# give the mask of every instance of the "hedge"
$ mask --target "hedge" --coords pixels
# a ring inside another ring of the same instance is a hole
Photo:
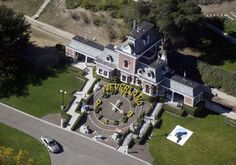
[[[179,109],[172,107],[168,105],[164,105],[163,108],[164,110],[171,113],[179,116],[183,116],[185,112],[184,111],[183,109]]]
[[[157,101],[153,102],[148,110],[147,109],[146,115],[149,116],[150,116],[154,109],[157,103]]]
[[[204,107],[205,103],[206,102],[202,101],[200,102],[196,105],[193,107],[188,106],[184,104],[183,106],[183,110],[188,113],[188,115],[194,116],[198,116],[200,112]]]
[[[149,96],[143,93],[142,94],[144,99],[149,102],[153,103],[158,100],[158,97],[156,95],[155,97]]]
[[[153,129],[152,125],[150,124],[148,128],[147,128],[145,132],[141,138],[138,137],[133,139],[134,143],[137,144],[142,144],[146,141],[144,140],[147,140]]]
[[[93,93],[93,89],[96,83],[100,81],[99,77],[98,79],[97,77],[96,79],[90,87],[87,93],[88,94],[89,94]]]
[[[236,82],[235,84],[236,76],[236,72],[230,72],[222,69],[218,67],[214,66],[198,61],[198,69],[201,75],[203,82],[211,87],[220,88],[224,90],[227,94],[232,94],[230,95],[236,96]]]
[[[75,131],[80,123],[81,119],[83,119],[85,117],[86,113],[84,113],[80,114],[80,115],[75,122],[71,128],[72,131]]]
[[[63,127],[64,127],[68,124],[70,119],[71,119],[72,116],[70,114],[66,114],[65,120],[63,122]]]

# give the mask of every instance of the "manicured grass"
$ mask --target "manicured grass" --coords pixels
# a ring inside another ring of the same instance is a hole
[[[227,19],[224,23],[224,31],[231,35],[232,37],[236,37],[236,21],[228,20]]]
[[[34,159],[37,163],[38,161],[38,165],[49,165],[51,164],[49,155],[47,150],[39,141],[32,137],[28,135],[13,128],[7,126],[3,124],[0,124],[0,135],[1,133],[0,140],[0,146],[10,147],[14,149],[15,152],[19,152],[19,150],[23,150],[28,152],[30,158]]]
[[[228,71],[236,71],[236,62],[232,62],[227,60],[228,61],[224,61],[224,66],[223,64],[222,68]]]
[[[52,113],[55,113],[60,112],[60,107],[62,100],[62,96],[60,92],[60,88],[68,92],[67,93],[64,97],[65,102],[66,106],[72,99],[73,98],[72,93],[75,89],[79,89],[83,85],[84,81],[75,77],[78,75],[77,69],[73,68],[68,68],[64,71],[60,72],[55,75],[57,76],[49,77],[45,80],[42,81],[41,85],[40,85],[35,86],[29,85],[28,90],[28,95],[19,97],[15,96],[12,96],[8,98],[4,98],[0,100],[0,101],[16,108],[25,112],[33,115],[39,117]]]
[[[221,165],[230,164],[236,164],[236,157],[235,153],[236,149],[235,141],[236,133],[236,129],[224,123],[224,119],[222,116],[214,115],[209,115],[204,118],[198,118],[188,117],[180,118],[164,112],[162,116],[163,121],[162,125],[160,129],[155,129],[153,136],[151,140],[149,140],[149,147],[154,159],[153,164],[156,165],[162,164],[167,165],[200,165],[198,164],[210,165],[223,164]],[[166,135],[172,131],[176,125],[180,125],[194,132],[190,139],[186,142],[184,146],[178,145],[166,139]]]

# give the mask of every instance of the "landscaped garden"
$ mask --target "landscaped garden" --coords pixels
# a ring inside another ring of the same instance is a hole
[[[13,128],[7,126],[3,124],[0,124],[0,135],[1,133],[0,140],[0,147],[4,146],[5,147],[9,147],[15,150],[13,151],[14,155],[18,153],[19,153],[20,150],[25,151],[27,152],[27,156],[24,158],[29,159],[33,159],[36,163],[33,164],[42,165],[47,165],[51,164],[50,162],[50,158],[47,150],[40,142],[32,137]],[[1,163],[3,161],[0,161],[0,165]],[[28,162],[24,162],[25,164]]]
[[[236,147],[235,142],[236,132],[235,128],[225,124],[223,116],[219,116],[214,114],[210,114],[204,118],[188,117],[178,117],[165,112],[164,112],[162,116],[163,121],[160,129],[155,129],[152,137],[149,141],[149,148],[152,155],[154,159],[153,164],[157,165],[160,164],[170,165],[174,164],[178,165],[179,164],[183,165],[194,164],[198,165],[201,164],[207,165],[206,164],[212,165],[219,164],[236,164],[236,154],[235,156]],[[194,132],[193,134],[183,147],[178,145],[166,139],[167,135],[173,130],[176,125],[182,126]]]
[[[41,117],[48,114],[61,112],[60,111],[60,106],[62,102],[62,94],[60,93],[60,89],[61,89],[68,92],[67,93],[64,97],[64,101],[65,105],[69,105],[68,104],[72,99],[72,92],[76,90],[78,90],[82,87],[84,83],[83,79],[79,78],[79,70],[71,67],[69,67],[62,71],[59,71],[55,70],[56,74],[52,76],[50,76],[46,79],[42,81],[40,85],[29,85],[28,88],[28,94],[23,96],[11,96],[7,98],[4,98],[0,99],[0,101],[4,103],[14,107],[20,110],[35,116],[40,117]]]

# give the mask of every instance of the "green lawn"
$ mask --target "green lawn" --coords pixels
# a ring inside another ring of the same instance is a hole
[[[228,20],[227,19],[224,23],[224,28],[225,32],[229,33],[227,34],[232,34],[233,37],[236,37],[236,21]]]
[[[34,86],[30,85],[29,84],[28,91],[28,95],[19,97],[16,96],[12,96],[8,98],[4,98],[0,100],[0,101],[16,108],[25,112],[33,115],[39,117],[52,113],[55,113],[60,112],[60,105],[62,100],[62,96],[60,92],[59,93],[60,89],[66,90],[67,92],[68,93],[64,96],[66,105],[73,99],[72,93],[75,89],[79,89],[83,85],[84,81],[76,78],[76,75],[78,75],[77,69],[73,68],[68,68],[64,71],[60,72],[55,75],[57,76],[49,77],[47,79],[42,81],[41,85]]]
[[[208,165],[217,165],[236,164],[236,144],[235,146],[236,129],[225,124],[224,123],[224,119],[222,116],[214,115],[209,115],[204,118],[199,118],[187,117],[181,118],[171,115],[167,113],[163,113],[162,117],[163,121],[162,125],[160,129],[155,129],[153,136],[151,140],[149,140],[149,147],[152,154],[154,158],[153,164],[157,165],[161,164],[168,165],[197,165],[201,164]],[[184,146],[178,145],[166,139],[166,134],[170,133],[176,125],[180,125],[194,132],[190,139],[186,142]]]
[[[14,149],[14,151],[19,152],[20,149],[28,152],[30,158],[32,158],[38,162],[38,165],[47,165],[51,164],[50,162],[50,158],[47,150],[39,141],[32,137],[24,133],[0,123],[0,146],[10,147]]]

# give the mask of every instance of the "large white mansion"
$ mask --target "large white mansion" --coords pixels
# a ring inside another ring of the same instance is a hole
[[[66,55],[72,58],[74,62],[83,61],[87,64],[89,62],[94,62],[96,65],[96,73],[99,75],[108,79],[115,75],[120,77],[120,81],[128,84],[132,84],[142,86],[142,92],[150,96],[154,96],[166,93],[173,102],[175,98],[190,106],[196,105],[202,98],[202,85],[177,75],[170,74],[168,68],[167,59],[164,53],[160,52],[160,45],[162,41],[161,35],[154,29],[154,25],[148,22],[143,22],[142,24],[131,31],[127,37],[126,41],[119,45],[114,45],[110,44],[105,47],[93,41],[83,38],[79,36],[75,36],[67,46],[66,44]]]

